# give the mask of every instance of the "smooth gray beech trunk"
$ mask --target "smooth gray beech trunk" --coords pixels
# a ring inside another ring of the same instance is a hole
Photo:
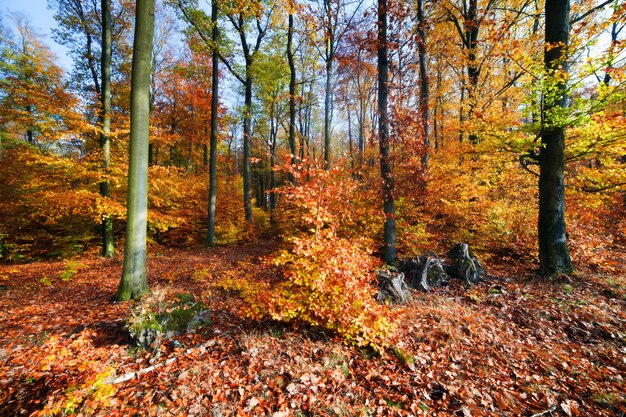
[[[212,41],[214,42],[212,56],[212,82],[211,91],[212,95],[211,100],[210,128],[209,171],[209,203],[207,245],[211,247],[215,247],[215,223],[216,201],[217,179],[217,141],[218,119],[218,108],[219,78],[218,67],[219,53],[217,49],[219,30],[217,25],[218,11],[218,4],[217,0],[213,0],[211,16],[212,24]]]
[[[542,127],[541,142],[542,146],[539,156],[539,207],[538,230],[540,272],[544,275],[551,275],[555,273],[568,273],[573,270],[567,240],[565,217],[564,173],[565,128],[563,120],[555,120],[555,115],[563,115],[561,110],[567,106],[567,86],[565,81],[555,81],[567,79],[561,75],[567,72],[566,51],[569,38],[569,21],[570,7],[569,0],[545,0],[545,44],[544,61],[547,73],[545,83],[542,113]]]
[[[127,225],[123,272],[118,290],[115,296],[115,301],[120,301],[137,298],[149,291],[146,275],[147,194],[149,126],[149,109],[151,58],[153,46],[155,0],[137,0],[133,49],[131,85],[130,144],[127,204]]]
[[[395,232],[395,213],[393,191],[394,187],[393,176],[390,162],[389,147],[388,93],[388,58],[387,35],[387,0],[378,0],[378,108],[380,163],[385,218],[384,229],[384,259],[388,264],[393,262],[396,257]]]
[[[110,117],[111,105],[111,65],[112,43],[111,8],[111,0],[101,0],[102,26],[102,43],[101,66],[101,116],[102,132],[100,138],[100,144],[102,152],[102,165],[105,176],[109,173],[110,167],[110,127],[111,121]],[[113,222],[110,215],[105,214],[102,218],[101,228],[102,246],[102,256],[109,257],[114,256],[114,245]],[[100,182],[100,195],[106,199],[110,199],[110,181],[106,178]]]

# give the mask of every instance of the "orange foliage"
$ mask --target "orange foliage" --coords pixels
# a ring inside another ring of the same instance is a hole
[[[106,213],[123,222],[125,218],[126,164],[122,161],[116,161],[111,174],[113,193],[111,200],[100,197],[98,186],[101,177],[97,169],[97,155],[77,160],[69,156],[42,151],[19,141],[4,141],[0,156],[0,217],[12,220],[0,223],[0,254],[2,258],[16,260],[46,256],[69,256],[96,247],[98,240],[98,226],[102,215]],[[208,174],[190,174],[184,168],[152,166],[149,175],[149,238],[158,243],[180,246],[200,245],[204,241],[206,233]],[[255,209],[256,228],[251,228],[243,221],[242,182],[240,178],[220,176],[218,180],[218,200],[216,216],[216,235],[218,244],[225,245],[253,240],[267,225],[267,217],[260,209]]]
[[[221,281],[220,285],[224,288],[238,290],[246,301],[249,315],[255,319],[270,318],[287,322],[295,321],[330,330],[341,336],[347,344],[367,345],[379,350],[389,346],[395,328],[389,315],[389,310],[375,302],[374,269],[381,266],[381,261],[372,256],[367,246],[373,243],[372,237],[379,232],[378,228],[370,231],[370,224],[379,225],[378,221],[366,223],[366,216],[380,216],[379,209],[369,207],[363,200],[366,190],[360,188],[362,184],[340,167],[327,171],[322,168],[304,165],[294,168],[290,164],[284,168],[292,173],[298,185],[287,185],[280,189],[282,209],[277,217],[279,221],[279,231],[294,244],[292,251],[284,251],[270,260],[273,265],[281,267],[285,279],[273,285],[255,282],[245,277],[229,276]]]

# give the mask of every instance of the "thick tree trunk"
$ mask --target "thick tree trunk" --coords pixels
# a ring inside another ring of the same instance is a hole
[[[210,247],[215,247],[215,224],[216,202],[217,176],[217,144],[218,116],[218,104],[219,84],[218,61],[219,57],[217,47],[216,46],[219,34],[217,23],[218,11],[218,0],[212,0],[212,8],[211,17],[213,26],[212,31],[212,40],[214,43],[214,48],[212,54],[212,73],[210,129],[209,162],[209,196],[208,219],[208,230],[206,243]]]
[[[551,275],[555,273],[569,273],[573,270],[567,241],[565,217],[564,174],[564,160],[565,128],[562,120],[556,120],[555,114],[560,114],[567,104],[565,75],[567,74],[566,53],[569,35],[569,0],[547,0],[545,6],[545,42],[546,46],[544,57],[546,72],[546,87],[544,91],[544,105],[542,111],[542,147],[539,157],[540,172],[539,181],[539,208],[538,231],[540,266],[540,272],[545,275]]]
[[[154,28],[154,0],[137,0],[131,83],[131,111],[130,144],[127,207],[127,228],[123,272],[115,300],[120,301],[137,298],[149,291],[146,275],[147,194],[148,166],[149,109],[151,58]]]
[[[389,152],[389,129],[388,112],[387,108],[388,104],[388,61],[387,38],[387,0],[378,0],[378,106],[379,128],[380,167],[381,171],[384,211],[386,217],[384,225],[384,259],[388,264],[393,262],[396,257],[395,234],[395,213],[393,191],[394,185]]]
[[[112,40],[111,17],[111,0],[102,0],[101,4],[102,20],[102,40],[101,73],[102,86],[101,97],[101,114],[102,132],[100,138],[100,145],[102,150],[103,166],[104,174],[108,176],[110,168],[110,134],[111,86],[111,62]],[[110,215],[104,214],[102,218],[101,228],[102,246],[102,256],[109,257],[114,256],[114,245],[113,222]],[[100,195],[106,199],[110,199],[110,181],[106,177],[100,184]]]

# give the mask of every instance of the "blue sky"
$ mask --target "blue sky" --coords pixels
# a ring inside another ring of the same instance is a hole
[[[53,12],[47,8],[47,0],[0,0],[0,12],[6,17],[9,11],[20,13],[28,17],[32,25],[37,31],[45,36],[46,43],[50,48],[59,58],[58,64],[68,72],[71,68],[71,61],[67,56],[67,50],[62,46],[57,44],[52,40],[51,29],[56,26],[53,16]]]

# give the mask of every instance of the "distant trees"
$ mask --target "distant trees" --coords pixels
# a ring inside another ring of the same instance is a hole
[[[41,36],[35,32],[24,16],[13,15],[16,33],[6,31],[0,44],[2,59],[0,59],[0,125],[4,130],[25,138],[31,144],[45,148],[67,135],[69,131],[75,132],[80,129],[80,118],[76,110],[78,99],[67,90],[63,77],[63,71],[56,63],[56,58],[44,43]]]

